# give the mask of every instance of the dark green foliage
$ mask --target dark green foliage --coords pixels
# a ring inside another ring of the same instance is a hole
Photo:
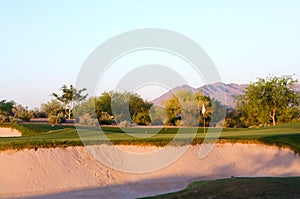
[[[9,117],[7,116],[12,116],[13,114],[13,109],[15,105],[15,102],[13,101],[9,101],[9,102],[5,100],[1,100],[0,103],[0,115],[6,116]]]
[[[179,120],[179,123],[181,118],[178,116],[172,116],[174,117],[169,117],[167,120],[166,125],[171,126],[177,126]]]
[[[95,108],[94,112],[96,113],[98,119],[101,116],[102,112],[106,112],[110,115],[112,116],[113,115],[111,107],[111,97],[113,94],[113,92],[103,92],[102,95],[94,99],[95,101]]]
[[[228,109],[226,112],[226,117],[224,127],[235,128],[245,128],[246,126],[242,120],[241,122],[242,112],[240,110],[234,109]]]
[[[135,124],[139,125],[143,125],[145,126],[150,124],[151,122],[151,120],[149,114],[145,113],[137,113],[133,120]]]

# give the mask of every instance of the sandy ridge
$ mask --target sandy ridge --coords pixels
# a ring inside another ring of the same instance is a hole
[[[190,146],[186,153],[171,165],[158,171],[142,174],[135,174],[116,171],[98,161],[90,155],[84,147],[53,148],[47,149],[30,150],[26,149],[21,151],[6,151],[0,152],[0,198],[45,194],[60,192],[66,192],[53,195],[47,195],[39,198],[69,198],[80,197],[84,195],[88,195],[92,198],[107,197],[105,198],[131,198],[163,193],[181,189],[185,187],[187,183],[197,179],[206,179],[225,178],[233,176],[300,176],[300,157],[292,151],[288,149],[258,144],[241,144],[237,143],[233,144],[225,143],[227,144],[217,144],[213,150],[205,159],[198,159],[199,146]],[[150,151],[159,149],[158,147],[152,146],[121,146],[122,148],[132,152]]]

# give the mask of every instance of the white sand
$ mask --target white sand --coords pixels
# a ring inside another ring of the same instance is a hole
[[[225,178],[233,176],[300,176],[300,157],[290,150],[256,144],[218,144],[206,158],[202,159],[198,159],[199,146],[191,146],[184,155],[171,165],[158,171],[144,174],[135,174],[119,172],[108,167],[96,160],[82,147],[77,147],[46,149],[15,151],[8,151],[0,152],[0,198],[41,195],[33,198],[133,198],[174,191],[182,189],[191,181],[208,179]],[[140,152],[157,149],[156,147],[130,146],[122,146],[123,149]]]
[[[0,127],[0,137],[18,137],[23,135],[18,131],[18,130],[10,128],[6,128]]]

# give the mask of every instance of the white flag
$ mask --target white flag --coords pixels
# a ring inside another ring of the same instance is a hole
[[[203,115],[206,111],[206,109],[203,103],[202,109],[202,113]]]

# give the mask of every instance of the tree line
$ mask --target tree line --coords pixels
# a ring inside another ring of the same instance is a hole
[[[122,126],[139,125],[157,125],[180,126],[199,126],[240,127],[263,126],[274,125],[287,122],[300,121],[299,94],[294,90],[294,86],[297,81],[291,76],[284,76],[278,77],[270,76],[266,78],[259,78],[256,82],[249,84],[244,94],[236,98],[236,109],[229,109],[218,101],[208,97],[199,92],[194,93],[186,90],[179,91],[160,105],[155,105],[144,99],[136,93],[111,91],[102,93],[99,97],[88,97],[84,88],[79,90],[72,86],[63,85],[61,89],[61,93],[52,93],[53,99],[43,104],[38,108],[31,110],[13,101],[8,101],[4,100],[0,101],[0,122],[15,122],[19,120],[23,120],[28,121],[34,117],[47,117],[50,124],[58,124],[72,118],[82,125],[104,125],[118,124]]]

